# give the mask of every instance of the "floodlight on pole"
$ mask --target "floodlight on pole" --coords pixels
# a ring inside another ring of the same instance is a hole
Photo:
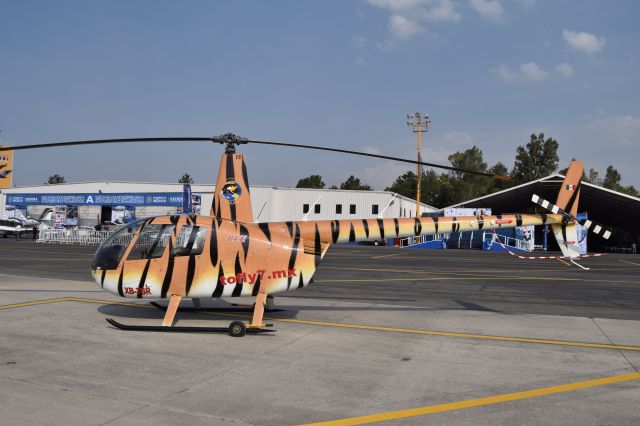
[[[417,133],[417,147],[418,161],[421,162],[421,132],[428,132],[428,125],[431,123],[429,114],[417,112],[416,113],[407,115],[407,125],[411,128],[414,133]],[[416,217],[420,217],[420,192],[422,171],[422,167],[419,163],[417,166],[417,179],[416,202]]]

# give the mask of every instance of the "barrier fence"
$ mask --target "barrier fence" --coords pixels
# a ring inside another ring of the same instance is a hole
[[[79,229],[48,229],[38,231],[38,237],[36,242],[39,243],[77,244],[82,245],[99,245],[111,235],[111,231],[98,231],[88,228],[81,228]]]

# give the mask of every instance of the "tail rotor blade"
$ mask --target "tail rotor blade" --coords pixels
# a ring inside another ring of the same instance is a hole
[[[531,201],[538,205],[548,210],[555,214],[560,214],[572,220],[581,224],[584,228],[605,239],[609,239],[611,232],[607,230],[602,226],[595,223],[589,220],[582,220],[577,219],[574,215],[565,211],[556,205],[542,198],[533,193]]]

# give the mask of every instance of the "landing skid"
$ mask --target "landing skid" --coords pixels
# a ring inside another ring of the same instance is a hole
[[[221,308],[208,308],[186,307],[179,307],[178,310],[180,312],[253,312],[253,307],[243,307]],[[166,312],[167,307],[153,301],[149,303],[155,307],[161,310]],[[285,311],[285,309],[265,309],[265,312],[271,313]]]
[[[255,334],[269,332],[275,332],[276,330],[260,327],[247,326],[243,323],[239,321],[232,322],[228,327],[201,327],[179,326],[164,326],[130,325],[120,323],[113,319],[107,318],[107,322],[116,328],[127,331],[140,331],[163,332],[199,333],[229,333],[230,335],[239,337],[245,334]],[[272,327],[272,324],[265,324],[265,327]]]

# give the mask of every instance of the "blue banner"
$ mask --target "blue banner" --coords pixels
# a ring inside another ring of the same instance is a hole
[[[187,214],[191,214],[193,210],[192,205],[192,197],[190,184],[186,183],[184,184],[183,185],[183,192],[182,203],[183,213]]]
[[[57,194],[7,194],[6,205],[45,205],[49,206],[62,205],[84,206],[93,205],[126,206],[183,206],[183,193],[77,193],[73,194],[69,193],[64,194],[59,193]]]

